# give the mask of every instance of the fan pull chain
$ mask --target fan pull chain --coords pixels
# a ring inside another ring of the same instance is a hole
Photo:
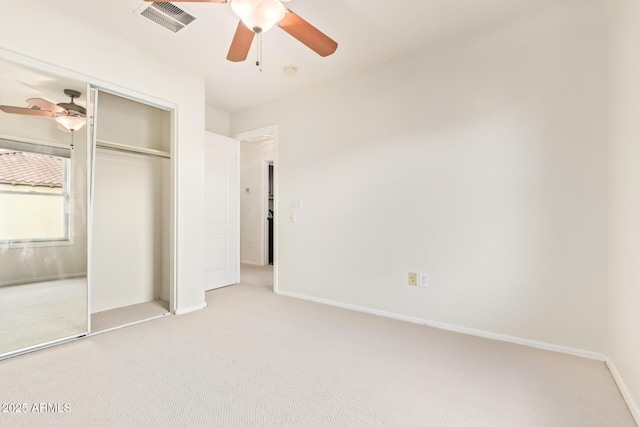
[[[256,66],[260,67],[259,68],[260,73],[261,72],[263,71],[262,64],[263,55],[262,54],[263,49],[262,46],[262,32],[260,31],[261,32],[257,32],[257,40],[256,45],[257,55]]]

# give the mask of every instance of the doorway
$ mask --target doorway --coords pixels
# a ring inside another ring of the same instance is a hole
[[[273,161],[268,161],[266,164],[266,168],[267,176],[265,180],[267,183],[267,189],[266,194],[267,198],[266,202],[267,210],[266,214],[267,218],[267,234],[266,239],[267,243],[267,247],[265,251],[266,258],[265,265],[274,265],[274,245],[275,241],[274,226],[275,209],[274,200],[274,166]]]
[[[278,259],[277,255],[278,205],[277,182],[278,171],[277,164],[277,128],[273,126],[232,136],[240,142],[240,228],[241,242],[240,246],[241,260],[240,282],[245,284],[245,281],[256,282],[259,277],[264,286],[277,292],[277,281]],[[265,280],[268,274],[269,280]]]

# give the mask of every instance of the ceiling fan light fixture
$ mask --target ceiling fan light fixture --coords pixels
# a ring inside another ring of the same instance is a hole
[[[284,18],[286,10],[280,0],[231,0],[231,8],[233,12],[243,23],[246,27],[257,33],[263,33],[270,29]]]
[[[76,131],[82,128],[86,123],[86,119],[83,117],[74,116],[70,115],[62,115],[56,117],[55,120],[62,126],[72,132]]]

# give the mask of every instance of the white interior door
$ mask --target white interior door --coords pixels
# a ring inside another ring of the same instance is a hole
[[[205,289],[209,290],[237,283],[239,279],[239,166],[239,142],[233,139],[212,133],[206,131],[205,142]]]

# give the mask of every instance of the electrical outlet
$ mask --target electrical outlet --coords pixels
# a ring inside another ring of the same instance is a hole
[[[427,274],[425,273],[419,273],[418,276],[418,286],[426,288],[429,287],[429,278]]]
[[[408,276],[408,284],[412,286],[417,286],[418,282],[418,274],[414,272],[410,272]]]

